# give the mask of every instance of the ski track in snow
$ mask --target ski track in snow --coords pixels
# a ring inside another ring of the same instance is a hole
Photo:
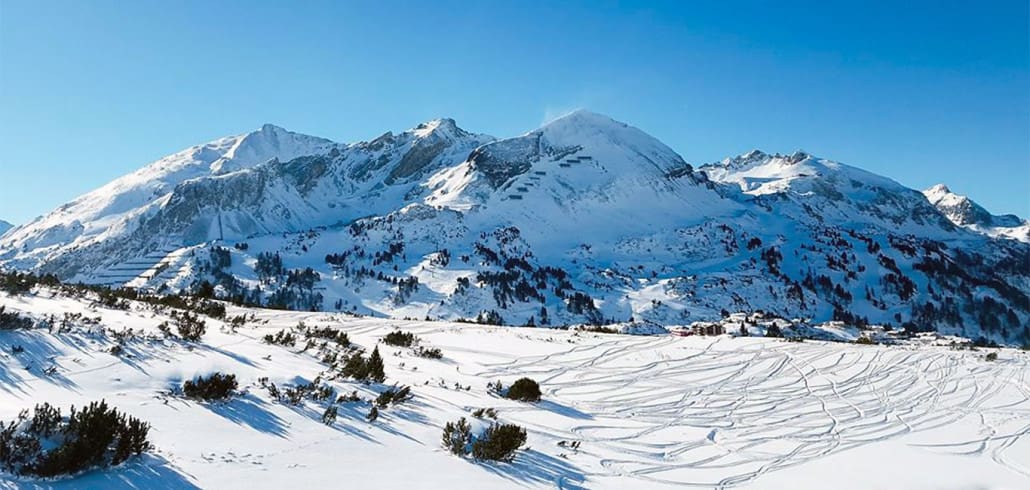
[[[1030,424],[1014,432],[997,433],[991,420],[1030,418],[1025,364],[1014,364],[998,370],[977,368],[964,356],[946,351],[887,348],[853,349],[841,352],[819,345],[763,344],[716,351],[721,338],[694,352],[641,365],[622,362],[639,352],[653,350],[675,342],[675,338],[619,339],[557,353],[495,364],[477,375],[498,378],[520,373],[543,381],[548,397],[568,402],[578,410],[593,414],[600,423],[575,426],[570,432],[591,446],[601,446],[624,457],[604,459],[601,464],[612,473],[656,482],[699,487],[732,487],[753,481],[768,472],[801,464],[837,452],[907,434],[949,425],[964,417],[980,416],[983,438],[946,444],[925,445],[939,451],[988,453],[997,464],[1030,478],[1028,468],[1006,460],[1004,451],[1030,432]],[[653,440],[678,427],[713,427],[707,437],[661,442]],[[1016,385],[1023,398],[1005,404],[991,405],[992,398],[1007,384]],[[725,475],[720,478],[702,481],[697,475],[710,469]],[[639,427],[626,431],[626,418]]]

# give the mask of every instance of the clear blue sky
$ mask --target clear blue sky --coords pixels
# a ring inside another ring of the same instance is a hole
[[[166,154],[219,137],[255,129],[265,122],[343,142],[365,139],[447,115],[469,130],[509,137],[533,129],[550,115],[582,106],[638,126],[671,146],[692,163],[706,163],[755,148],[775,153],[801,149],[884,174],[917,189],[942,181],[995,211],[1030,215],[1030,45],[1028,1],[952,2],[571,2],[500,1],[446,2],[69,1],[63,2],[0,0],[0,217],[18,224]]]

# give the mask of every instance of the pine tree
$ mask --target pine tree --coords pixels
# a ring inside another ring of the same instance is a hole
[[[384,370],[383,361],[377,347],[374,349],[367,362],[368,373],[367,377],[371,380],[380,383],[384,382],[386,378]]]

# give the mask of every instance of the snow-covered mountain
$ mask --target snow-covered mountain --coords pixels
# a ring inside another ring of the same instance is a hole
[[[0,236],[1,236],[14,227],[14,225],[6,221],[2,220],[0,220]]]
[[[165,206],[176,188],[189,181],[222,176],[275,159],[292,160],[300,156],[327,151],[334,143],[324,139],[293,133],[267,123],[260,130],[195,146],[163,158],[59,207],[50,213],[18,228],[3,240],[2,248],[10,265],[26,268],[37,268],[49,261],[136,231],[140,223]],[[12,250],[22,250],[13,259],[9,257]]]
[[[511,324],[565,324],[579,322],[645,321],[668,325],[719,318],[730,312],[764,310],[781,316],[931,329],[1013,343],[1030,342],[1030,244],[992,237],[955,224],[921,193],[882,176],[801,152],[775,156],[756,151],[695,169],[664,144],[636,128],[587,111],[578,111],[516,138],[498,139],[461,130],[452,119],[439,119],[365,142],[340,144],[267,126],[260,131],[191,148],[123,178],[5,235],[0,242],[0,265],[53,273],[70,280],[159,289],[199,289],[243,302],[290,308],[340,310],[384,316],[473,320]]]
[[[1006,237],[1030,243],[1030,222],[1013,215],[994,215],[972,200],[965,196],[953,193],[945,184],[939,184],[923,191],[927,199],[950,220],[957,225],[961,226],[996,237]]]

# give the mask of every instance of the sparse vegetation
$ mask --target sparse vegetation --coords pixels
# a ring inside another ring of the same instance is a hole
[[[517,380],[508,388],[504,396],[509,399],[527,402],[538,402],[541,398],[541,391],[538,383],[534,380],[525,377]]]
[[[139,455],[152,447],[147,439],[150,425],[140,420],[123,414],[102,401],[94,402],[77,411],[73,406],[68,417],[64,418],[60,410],[46,403],[36,406],[31,418],[26,410],[21,412],[16,421],[0,424],[0,468],[11,474],[44,477],[76,474],[86,470],[119,465],[135,455]]]
[[[429,359],[443,359],[443,354],[441,349],[433,347],[421,347],[421,346],[415,349],[415,353],[417,356]]]
[[[0,330],[6,330],[29,329],[33,327],[34,323],[32,319],[21,315],[17,312],[7,312],[5,306],[0,306]]]
[[[385,408],[391,405],[395,405],[403,402],[411,398],[411,388],[406,386],[391,388],[383,392],[376,398],[375,403],[379,408]]]
[[[350,377],[358,380],[365,381],[382,382],[386,379],[381,355],[379,353],[376,347],[366,360],[359,352],[355,352],[348,357],[341,369],[341,374],[346,377]]]
[[[389,333],[383,337],[382,341],[388,345],[400,347],[412,347],[418,340],[414,334],[398,330]]]
[[[275,334],[266,334],[263,338],[264,342],[271,344],[293,347],[296,343],[297,337],[288,330],[282,330]]]
[[[525,445],[527,438],[526,429],[514,424],[492,424],[483,434],[472,441],[471,455],[478,460],[500,461],[507,462],[512,461],[518,449]]]
[[[454,455],[464,456],[469,453],[472,438],[471,433],[471,428],[466,419],[463,417],[456,422],[449,422],[445,425],[442,438],[444,447]]]
[[[238,386],[235,374],[224,374],[216,372],[207,377],[198,377],[192,380],[185,381],[183,385],[183,393],[186,397],[208,401],[224,400],[232,397]]]

